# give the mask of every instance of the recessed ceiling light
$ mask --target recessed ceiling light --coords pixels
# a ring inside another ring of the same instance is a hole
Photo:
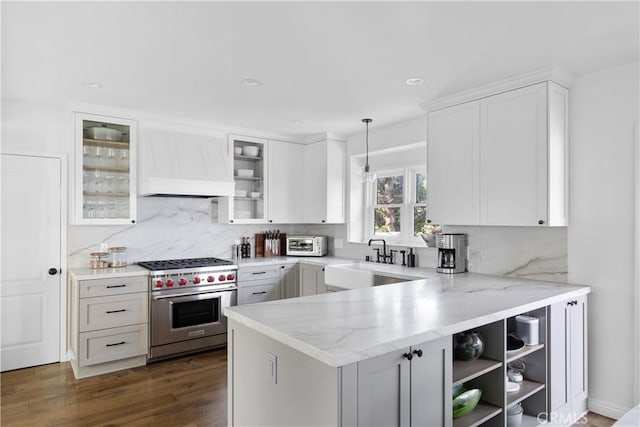
[[[242,82],[245,86],[249,86],[253,87],[262,85],[262,82],[256,79],[248,78],[247,79],[243,79]]]
[[[407,85],[419,85],[423,83],[424,83],[424,78],[420,77],[413,77],[406,80],[406,82]]]
[[[101,88],[103,87],[102,84],[94,82],[90,82],[92,83],[87,83],[87,86],[91,88]]]
[[[303,124],[303,121],[299,120],[294,120],[290,123],[293,124],[291,125],[298,126]]]

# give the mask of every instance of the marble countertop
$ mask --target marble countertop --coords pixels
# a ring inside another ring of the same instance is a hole
[[[224,311],[229,318],[331,366],[337,367],[459,332],[589,293],[590,287],[470,273],[451,275],[436,274],[432,269],[410,268],[411,275],[425,274],[423,279],[388,285],[355,289],[312,296],[230,307]],[[382,266],[388,269],[403,267]]]
[[[123,268],[106,268],[102,269],[80,268],[73,268],[69,270],[72,276],[79,280],[101,279],[132,276],[145,276],[149,275],[149,270],[134,264]]]
[[[295,263],[299,263],[323,266],[332,265],[337,265],[356,262],[356,260],[328,256],[318,257],[308,257],[280,256],[278,257],[258,257],[232,260],[240,267],[245,266],[252,266],[269,265],[287,263],[291,264]]]
[[[233,260],[239,267],[246,266],[252,266],[269,265],[287,263],[291,264],[300,262],[303,263],[323,266],[355,262],[354,260],[325,256],[327,257],[291,257],[283,256],[281,257],[253,258]],[[72,268],[68,271],[78,280],[111,278],[116,277],[143,275],[149,275],[149,270],[134,264],[121,268],[106,268],[102,269],[80,268]]]

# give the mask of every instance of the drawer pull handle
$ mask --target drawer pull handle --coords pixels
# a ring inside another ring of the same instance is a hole
[[[106,344],[106,347],[118,346],[121,345],[126,344],[125,340],[120,342],[111,344]]]
[[[119,285],[107,285],[106,287],[107,289],[114,288],[119,288],[126,287],[126,285],[125,284],[121,284]]]
[[[268,273],[265,271],[261,271],[263,272],[254,272],[251,274],[255,275],[259,275]]]
[[[127,310],[125,309],[120,309],[118,310],[114,310],[106,311],[107,314],[117,313],[121,312],[125,312]]]
[[[252,295],[258,295],[265,294],[268,292],[264,291],[260,291],[262,292],[253,292]]]

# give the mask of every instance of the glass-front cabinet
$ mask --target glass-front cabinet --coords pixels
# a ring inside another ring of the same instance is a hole
[[[225,197],[214,200],[218,208],[218,221],[225,223],[267,223],[267,212],[265,200],[267,200],[265,180],[267,176],[267,140],[264,139],[234,135],[229,135],[229,142],[234,152],[233,162],[235,189],[234,197]]]
[[[135,171],[137,126],[134,120],[82,113],[75,113],[75,185],[73,213],[74,224],[104,224],[108,225],[125,224],[132,224],[136,222],[136,176]]]

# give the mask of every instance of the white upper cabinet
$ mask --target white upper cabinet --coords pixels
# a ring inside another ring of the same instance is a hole
[[[302,201],[304,188],[304,181],[301,176],[305,173],[304,166],[305,146],[300,144],[276,141],[269,141],[269,172],[267,185],[269,197],[268,202],[268,223],[301,223],[303,216],[303,205]]]
[[[268,175],[268,158],[269,154],[268,143],[266,139],[234,135],[230,135],[228,139],[229,148],[233,154],[232,167],[234,171],[235,191],[233,197],[223,197],[216,199],[218,221],[224,223],[248,223],[261,224],[267,222],[267,201],[269,196],[266,182]]]
[[[306,146],[304,166],[303,217],[303,223],[344,223],[345,211],[346,151],[345,143],[337,140],[327,139],[327,140],[310,144]]]
[[[547,223],[547,83],[542,83],[482,99],[480,103],[481,130],[480,171],[481,194],[480,199],[482,224],[487,225],[516,225],[521,226],[543,224]]]
[[[107,225],[132,224],[136,222],[136,176],[137,122],[133,120],[82,113],[74,113],[75,127],[75,183],[72,212],[73,224],[103,224]]]
[[[566,182],[568,111],[568,90],[552,81],[544,81],[466,102],[429,112],[428,117],[428,185],[429,197],[428,218],[431,222],[449,225],[541,226],[567,226]]]
[[[479,175],[480,101],[474,101],[432,112],[428,117],[428,137],[429,141],[427,157],[428,184],[427,182],[428,218],[434,224],[461,225],[478,225],[480,221],[479,197],[480,191]]]

